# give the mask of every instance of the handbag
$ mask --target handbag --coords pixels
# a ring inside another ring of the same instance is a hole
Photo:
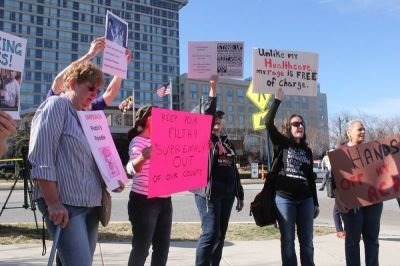
[[[275,224],[276,220],[276,213],[274,201],[275,191],[274,186],[274,182],[276,178],[277,174],[277,166],[278,159],[283,151],[281,150],[278,156],[274,158],[273,164],[270,172],[268,173],[262,189],[255,197],[253,201],[250,205],[250,215],[252,215],[255,221],[256,225],[261,227],[269,225]]]
[[[107,189],[106,184],[105,186],[104,182],[100,182],[102,183],[102,195],[101,206],[96,207],[100,223],[105,227],[106,226],[107,226],[110,220],[111,216],[112,203],[111,196]]]

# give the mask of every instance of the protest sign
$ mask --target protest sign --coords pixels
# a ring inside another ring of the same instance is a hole
[[[244,42],[188,42],[188,78],[208,79],[213,75],[229,77],[243,77],[243,52]]]
[[[103,55],[103,61],[102,72],[113,75],[125,79],[127,78],[127,58],[125,53],[126,51],[128,39],[128,26],[127,22],[122,19],[111,12],[107,11],[106,17],[105,32],[105,47]]]
[[[317,96],[317,78],[319,55],[315,53],[291,51],[273,49],[253,48],[253,80],[254,92],[259,93],[269,93],[274,94],[277,89],[281,87],[287,95]]]
[[[152,108],[152,115],[151,137],[152,151],[150,162],[150,169],[148,195],[149,198],[202,187],[207,186],[209,142],[211,133],[210,130],[212,117],[207,115],[203,115],[157,108]]]
[[[113,141],[108,125],[107,120],[103,112],[104,111],[78,111],[78,116],[84,133],[90,146],[92,153],[102,177],[110,192],[111,191],[121,186],[118,181],[121,181],[124,185],[129,182],[120,158]]]
[[[0,81],[0,109],[7,112],[15,119],[19,119],[20,101],[20,89],[25,62],[26,46],[28,40],[0,31]]]
[[[246,93],[246,95],[261,111],[265,111],[269,101],[270,101],[272,94],[265,94],[255,93],[253,89],[253,82],[250,82],[250,84]]]
[[[335,195],[336,203],[340,212],[346,212],[350,209],[366,206],[393,198],[400,197],[400,177],[399,173],[400,165],[400,138],[394,136],[380,140],[350,147],[346,146],[328,153],[329,159],[332,167],[332,171],[337,189]]]

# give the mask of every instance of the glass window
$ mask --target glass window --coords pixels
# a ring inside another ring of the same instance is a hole
[[[197,90],[198,92],[197,85],[192,83],[190,85],[190,97],[193,101],[194,100],[198,99],[198,95]]]
[[[291,107],[291,96],[287,95],[285,95],[285,104],[287,107]]]

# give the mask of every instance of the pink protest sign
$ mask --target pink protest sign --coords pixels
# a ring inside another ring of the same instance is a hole
[[[151,156],[148,195],[149,198],[165,195],[206,186],[207,182],[208,158],[211,123],[212,117],[210,116],[178,111],[174,111],[157,108],[152,108],[152,127],[151,134],[152,152]]]

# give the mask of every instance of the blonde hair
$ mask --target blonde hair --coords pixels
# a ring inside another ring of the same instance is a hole
[[[67,71],[64,75],[64,90],[67,91],[70,89],[69,85],[70,81],[74,79],[79,84],[89,81],[93,85],[97,87],[101,87],[104,83],[104,79],[102,71],[92,62],[89,61],[84,63],[72,63],[69,67]]]

